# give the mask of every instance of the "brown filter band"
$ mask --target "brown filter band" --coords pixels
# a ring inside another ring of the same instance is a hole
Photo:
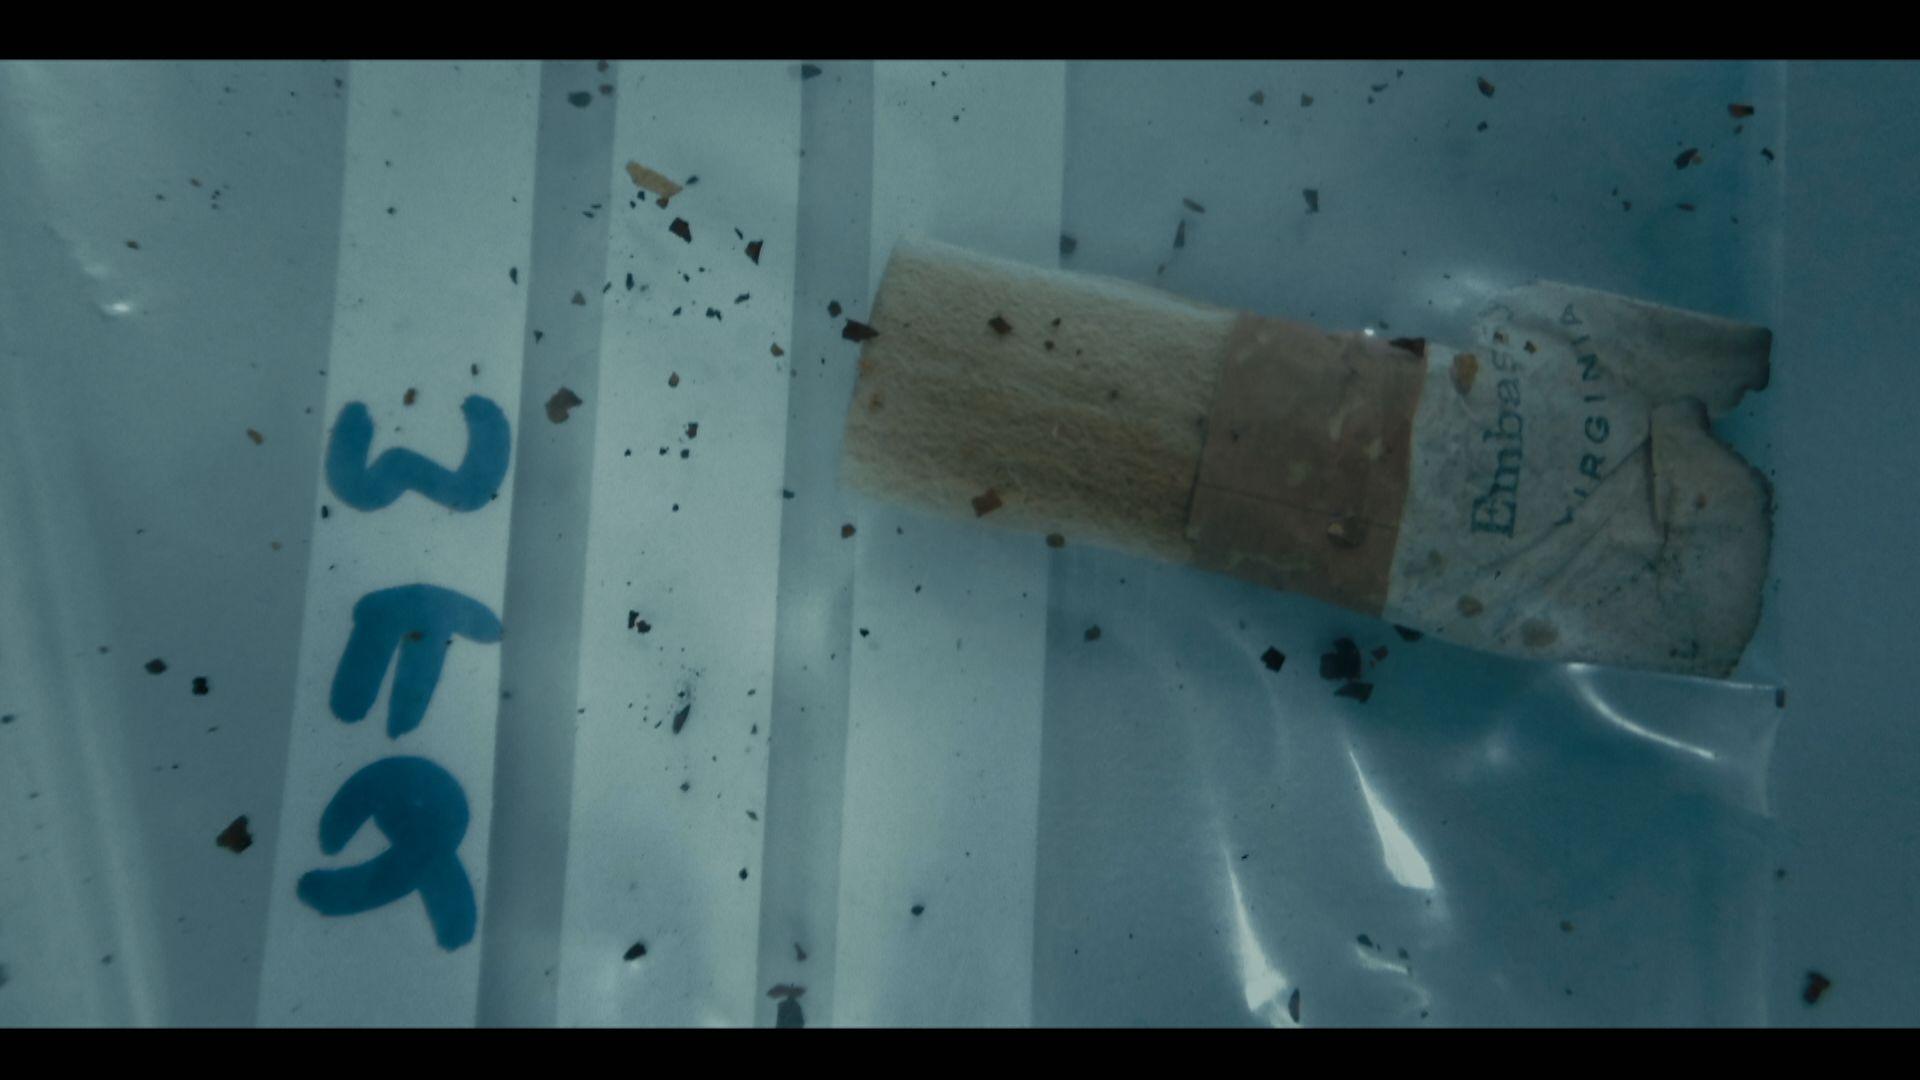
[[[1211,408],[1187,521],[1195,565],[1376,615],[1383,610],[1409,482],[1413,423],[1425,378],[1424,348],[1416,341],[1391,345],[1366,335],[1330,334],[1309,325],[1243,314],[1234,325]]]

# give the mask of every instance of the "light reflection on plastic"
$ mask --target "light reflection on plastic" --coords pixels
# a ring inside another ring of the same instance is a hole
[[[116,301],[106,305],[106,310],[109,314],[117,316],[122,316],[130,314],[133,309],[131,304],[126,301]]]
[[[1718,760],[1714,751],[1648,729],[1634,722],[1614,709],[1596,689],[1593,684],[1593,668],[1588,665],[1569,665],[1568,671],[1569,678],[1586,704],[1605,721],[1629,733],[1667,747],[1711,761]]]
[[[1353,750],[1349,747],[1347,752],[1359,782],[1362,794],[1381,844],[1386,869],[1396,882],[1405,887],[1432,891],[1436,884],[1429,862],[1421,853],[1411,837],[1393,814],[1380,800],[1370,786]]]
[[[1299,1027],[1287,1011],[1288,982],[1285,975],[1269,959],[1253,928],[1232,855],[1223,848],[1221,854],[1231,889],[1235,928],[1234,947],[1247,1007],[1250,1012],[1272,1027]]]

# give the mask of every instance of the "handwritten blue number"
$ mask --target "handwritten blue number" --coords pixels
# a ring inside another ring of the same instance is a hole
[[[477,927],[477,910],[471,882],[456,852],[469,824],[468,802],[458,781],[438,765],[419,757],[390,757],[364,767],[347,780],[324,809],[319,828],[320,848],[328,856],[339,853],[370,817],[389,841],[389,849],[363,863],[346,868],[313,870],[299,878],[298,898],[324,916],[348,916],[376,909],[419,891],[438,944],[449,952],[471,941]]]
[[[364,403],[352,402],[342,408],[329,439],[326,458],[326,474],[329,487],[348,506],[367,511],[385,508],[410,489],[454,511],[474,511],[490,502],[508,470],[511,437],[508,420],[498,405],[486,397],[471,395],[461,404],[468,428],[468,447],[458,468],[451,471],[410,449],[389,448],[370,464],[367,460],[374,432],[372,417]]]
[[[353,627],[333,681],[329,703],[333,715],[345,723],[362,720],[373,706],[391,658],[398,654],[388,712],[388,735],[397,738],[419,726],[435,690],[453,633],[481,643],[499,642],[503,630],[498,617],[483,604],[455,591],[428,585],[408,585],[376,591],[363,596],[353,607]]]

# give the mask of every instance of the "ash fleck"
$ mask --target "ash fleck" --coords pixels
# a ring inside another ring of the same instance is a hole
[[[848,341],[863,342],[878,336],[879,332],[871,326],[852,319],[847,319],[841,336]]]
[[[164,673],[167,669],[167,664],[161,658],[153,658],[144,665],[147,672],[156,675]]]
[[[688,243],[691,243],[692,237],[690,225],[684,218],[675,217],[668,230]]]
[[[1826,991],[1832,986],[1832,981],[1817,971],[1808,971],[1802,994],[1803,1001],[1809,1005],[1817,1004]]]
[[[545,407],[548,419],[553,423],[558,424],[566,422],[572,409],[585,403],[580,397],[568,388],[563,386],[556,391],[548,400]]]
[[[253,837],[249,829],[247,815],[241,815],[232,821],[216,838],[216,844],[237,854],[244,852],[253,844]]]
[[[1319,673],[1321,678],[1331,681],[1356,679],[1362,672],[1362,658],[1356,643],[1351,638],[1342,638],[1335,641],[1333,651],[1321,655]]]
[[[1275,647],[1269,646],[1261,656],[1261,661],[1269,671],[1276,672],[1281,670],[1287,657]]]
[[[630,962],[640,959],[646,956],[648,951],[644,942],[636,942],[624,952],[623,959]]]
[[[1346,683],[1335,691],[1335,696],[1351,698],[1363,704],[1369,700],[1374,686],[1367,682],[1355,680]]]
[[[201,676],[193,677],[191,691],[195,696],[206,696],[210,691],[209,683],[207,677]]]

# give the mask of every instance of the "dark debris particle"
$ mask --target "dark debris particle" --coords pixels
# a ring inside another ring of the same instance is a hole
[[[797,1000],[789,998],[781,1001],[777,1007],[775,1028],[780,1029],[805,1029],[805,1021],[803,1009]]]
[[[868,637],[870,633],[870,629],[862,627],[858,629],[859,635],[863,638]]]
[[[1770,163],[1775,160],[1775,154],[1768,148],[1763,147],[1760,154]]]
[[[1684,202],[1676,204],[1677,209],[1686,212],[1693,212],[1697,209],[1695,204]]]
[[[167,664],[161,658],[155,658],[148,661],[145,665],[145,669],[148,673],[156,675],[164,673],[167,669]]]
[[[630,962],[640,959],[646,956],[648,951],[644,942],[636,942],[628,948],[623,955],[623,959]]]
[[[569,94],[567,99],[570,104],[577,108],[586,108],[591,104],[592,96],[589,91],[576,91]]]
[[[1078,242],[1073,236],[1062,233],[1059,240],[1059,251],[1062,256],[1072,256],[1076,250]]]
[[[738,874],[740,880],[747,880],[749,876],[749,872],[748,869],[743,867]]]
[[[540,342],[544,336],[542,331],[536,328],[533,332],[534,340],[536,344]]]
[[[842,331],[842,337],[846,340],[857,342],[863,342],[878,336],[879,332],[871,326],[849,318],[847,319]]]
[[[5,714],[0,716],[0,725],[10,724],[14,722],[15,718],[15,714]]]
[[[910,910],[912,915],[917,917],[923,914],[925,910],[925,905],[915,903]]]
[[[1424,635],[1422,631],[1397,624],[1392,627],[1405,642],[1418,642]]]
[[[1063,548],[1066,543],[1066,539],[1063,534],[1055,532],[1046,535],[1045,540],[1046,545],[1051,548]]]
[[[1178,223],[1173,243],[1173,247],[1177,249],[1184,247],[1186,240],[1186,222],[1183,220]]]
[[[733,302],[737,305],[738,304],[743,303],[750,299],[750,293],[742,293],[737,295]]]
[[[789,500],[795,497],[795,493],[790,489],[782,489],[782,497]]]
[[[1479,90],[1483,95],[1490,98],[1494,95],[1496,89],[1494,85],[1484,77],[1477,78],[1477,85]]]
[[[625,274],[624,284],[626,290],[630,291],[634,288],[635,282],[633,273],[629,272]]]
[[[1182,201],[1184,207],[1196,213],[1206,213],[1205,208],[1201,204],[1190,198],[1183,198]]]
[[[1004,336],[1013,330],[1013,326],[1001,314],[997,314],[988,320],[988,325],[996,334]],[[1184,236],[1184,222],[1181,235]]]
[[[570,299],[570,303],[576,306],[583,306],[587,303],[584,295],[581,291],[576,290]]]
[[[1003,506],[1003,501],[995,489],[989,488],[984,492],[971,498],[970,502],[977,518],[983,516]]]
[[[1317,189],[1307,188],[1302,191],[1303,197],[1308,208],[1308,213],[1315,213],[1319,212],[1319,194]]]
[[[689,422],[685,428],[685,436],[690,439],[697,437],[698,431],[698,422]]]
[[[1288,1012],[1291,1019],[1296,1024],[1300,1023],[1301,1009],[1301,992],[1297,987],[1291,994],[1288,1001]]]
[[[1333,651],[1323,654],[1320,659],[1319,675],[1323,679],[1332,681],[1356,679],[1362,672],[1362,658],[1356,643],[1351,638],[1342,638],[1335,641]]]
[[[1809,1005],[1817,1004],[1826,991],[1832,986],[1832,981],[1819,972],[1809,970],[1807,974],[1802,994],[1803,1001]]]
[[[1389,342],[1390,346],[1409,352],[1423,359],[1427,356],[1427,339],[1415,337],[1392,338]]]
[[[1383,645],[1378,646],[1371,650],[1371,654],[1376,662],[1383,661],[1389,654],[1388,648]]]
[[[1574,924],[1569,920],[1561,920],[1559,924],[1560,930],[1565,933],[1572,933],[1575,928]]]
[[[667,381],[669,388],[677,387],[680,382],[680,378],[676,372],[671,372]]]
[[[1698,148],[1689,148],[1682,151],[1675,159],[1674,163],[1676,168],[1682,170],[1695,163],[1699,156]]]
[[[757,265],[759,263],[764,241],[757,239],[747,243],[745,249],[745,253],[750,260]]]
[[[1287,657],[1275,647],[1269,646],[1262,654],[1260,658],[1265,667],[1270,671],[1277,672],[1281,670]]]
[[[1775,700],[1776,708],[1785,708],[1787,699],[1787,692],[1786,688],[1782,687],[1776,689]]]
[[[776,343],[770,345],[770,353],[773,357],[778,358],[784,356],[784,349]]]
[[[564,423],[569,417],[571,409],[584,403],[580,397],[568,388],[563,386],[556,391],[548,400],[545,407],[548,419],[555,424]]]
[[[245,430],[247,437],[256,445],[260,445],[264,443],[264,436],[255,429],[249,428]]]
[[[723,321],[724,315],[717,308],[709,307],[705,313],[706,317],[712,318],[718,321]]]
[[[242,853],[253,844],[253,837],[249,829],[248,818],[245,814],[235,819],[216,836],[216,844],[237,854]]]
[[[1734,103],[1728,105],[1728,112],[1731,118],[1740,119],[1753,116],[1756,111],[1752,105]]]
[[[1361,703],[1366,703],[1370,698],[1373,688],[1373,684],[1363,681],[1355,680],[1346,683],[1335,691],[1335,696],[1346,697],[1354,699]]]
[[[510,281],[516,285],[518,281],[518,274],[517,267],[510,267],[509,273]]]
[[[198,676],[193,678],[191,686],[191,691],[194,696],[205,696],[209,694],[210,688],[207,677],[203,676]]]
[[[652,628],[650,622],[644,619],[637,619],[633,627],[637,633],[646,634],[650,632]]]
[[[411,406],[417,399],[417,389],[413,388],[408,388],[403,395],[403,406]]]
[[[691,243],[692,237],[690,225],[684,218],[675,217],[668,230],[688,243]]]
[[[1311,107],[1314,103],[1314,96],[1304,93],[1300,97],[1300,107]]]
[[[1357,943],[1366,948],[1374,949],[1378,948],[1368,934],[1363,933],[1358,935],[1356,939]]]
[[[1101,628],[1097,625],[1091,625],[1085,631],[1083,637],[1086,642],[1093,642],[1099,640],[1102,635]]]
[[[599,92],[604,96],[611,96],[615,90],[613,84],[603,83],[598,86]]]
[[[1257,106],[1265,103],[1266,96],[1263,90],[1257,90],[1250,94],[1248,101]]]
[[[854,525],[850,523],[846,523],[841,526],[840,535],[843,539],[850,538],[855,535],[856,529]]]
[[[1370,90],[1377,94],[1382,92],[1389,87],[1389,83],[1384,82],[1370,85]]]
[[[800,74],[803,81],[814,78],[822,74],[822,70],[819,66],[812,64],[802,64],[800,70]]]
[[[835,301],[830,301],[827,307],[830,317],[837,318],[841,315],[843,309],[837,300]]]
[[[690,458],[690,451],[684,448],[680,450],[679,456],[684,460]]]

